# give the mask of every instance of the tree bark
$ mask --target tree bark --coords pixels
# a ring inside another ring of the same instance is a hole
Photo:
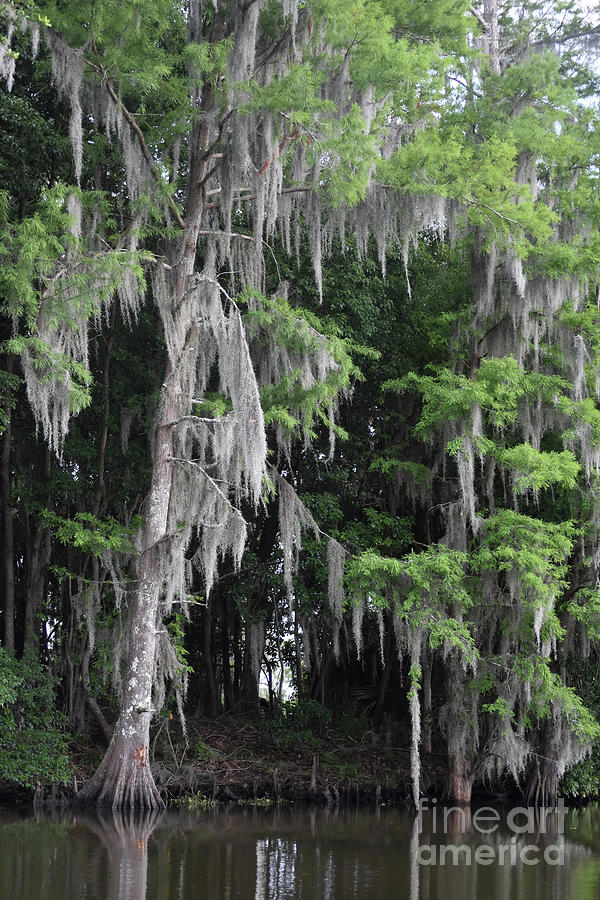
[[[279,674],[277,692],[277,702],[281,706],[283,697],[283,685],[285,677],[285,664],[283,656],[282,643],[282,629],[277,602],[277,598],[275,598],[273,604],[274,621],[276,630],[277,651],[279,666]]]
[[[208,699],[209,714],[211,718],[216,718],[218,714],[219,700],[213,662],[212,647],[212,620],[211,609],[212,603],[210,597],[206,606],[202,612],[202,630],[203,628],[202,650],[207,679]]]
[[[180,238],[169,241],[165,249],[171,265],[166,270],[174,326],[171,342],[172,358],[168,361],[158,401],[154,432],[151,483],[145,506],[146,514],[137,569],[138,586],[134,598],[129,621],[129,637],[121,709],[108,750],[98,770],[79,795],[80,801],[114,808],[156,809],[164,805],[156,787],[149,763],[149,732],[152,715],[152,687],[154,671],[157,628],[160,622],[160,602],[163,574],[161,563],[164,542],[169,539],[167,525],[172,483],[173,457],[173,424],[180,416],[180,399],[187,395],[181,363],[184,355],[196,340],[196,326],[187,304],[182,302],[195,267],[196,253],[204,206],[204,183],[210,160],[207,150],[211,141],[211,124],[208,117],[200,117],[193,128],[190,144],[190,163],[184,232]],[[207,83],[201,106],[207,111],[213,104],[212,90]],[[213,39],[224,23],[217,16]]]
[[[49,528],[38,526],[33,534],[33,538],[28,541],[28,559],[24,619],[24,650],[31,649],[37,650],[39,645],[39,630],[38,617],[44,601],[44,597],[47,587],[48,570],[51,554],[51,542]],[[43,480],[48,487],[47,507],[50,508],[51,499],[50,494],[50,485],[52,458],[50,450],[44,447]]]
[[[295,656],[295,675],[297,695],[297,700],[300,702],[303,698],[303,685],[302,662],[302,653],[299,629],[298,616],[298,610],[295,603],[293,615],[294,642]]]
[[[121,711],[104,759],[93,777],[79,795],[78,800],[112,808],[160,809],[163,803],[154,782],[149,763],[149,729],[152,712],[152,685],[154,666],[158,604],[160,586],[156,563],[157,552],[153,545],[143,551],[140,569],[140,585],[135,598],[130,624],[130,640]],[[150,513],[146,529],[158,526],[157,518]]]
[[[558,771],[558,760],[549,758],[547,759],[536,760],[536,767],[531,776],[527,790],[527,802],[528,806],[544,807],[551,806],[556,806],[558,799],[559,778]]]
[[[560,729],[556,720],[552,717],[542,725],[535,757],[535,767],[531,773],[527,787],[527,805],[543,807],[556,805],[558,800],[559,776],[559,767],[558,763],[562,750],[560,738]]]
[[[484,5],[484,17],[486,24],[486,38],[487,48],[491,70],[496,74],[500,74],[501,71],[499,45],[498,0],[485,0]]]
[[[221,644],[223,683],[224,703],[226,711],[231,711],[234,705],[233,687],[231,673],[231,658],[229,638],[230,617],[229,612],[229,602],[226,596],[222,596],[221,613],[221,632],[220,630]]]
[[[97,772],[79,795],[79,800],[117,809],[122,807],[146,809],[160,808],[164,805],[154,782],[149,763],[149,731],[152,714],[152,692],[157,630],[160,620],[160,596],[162,588],[161,558],[162,542],[168,539],[167,524],[172,482],[173,433],[172,424],[179,416],[179,398],[185,395],[178,364],[195,334],[194,325],[188,319],[189,312],[181,304],[194,265],[200,217],[192,215],[192,226],[186,229],[183,239],[183,252],[181,260],[170,272],[173,311],[177,310],[175,321],[178,354],[172,363],[168,363],[158,403],[158,412],[155,431],[151,485],[146,505],[146,516],[142,539],[142,550],[138,560],[138,584],[129,621],[129,640],[121,709],[108,750]]]
[[[232,611],[233,615],[233,646],[234,668],[233,688],[234,708],[240,705],[241,698],[241,686],[243,678],[243,655],[240,644],[240,614],[234,604]]]
[[[448,801],[460,805],[469,806],[471,802],[471,798],[473,782],[474,777],[470,767],[469,762],[466,758],[450,755],[449,758],[449,767],[447,797]]]
[[[250,713],[254,712],[258,709],[259,693],[260,666],[258,676],[253,667],[252,648],[250,636],[251,623],[246,622],[244,641],[244,654],[243,673],[241,689],[241,693],[242,711]]]
[[[4,645],[6,650],[13,654],[15,650],[15,587],[14,564],[14,536],[13,513],[11,501],[11,490],[10,463],[12,440],[11,427],[11,413],[9,408],[7,421],[3,436],[2,445],[0,479],[3,505],[4,545],[3,557],[4,565],[4,601],[3,605],[4,619]],[[7,374],[12,374],[14,362],[14,357],[9,355],[7,361]]]
[[[428,753],[432,753],[432,682],[433,652],[428,645],[426,652],[425,663],[423,669],[423,721],[422,738],[423,750]]]

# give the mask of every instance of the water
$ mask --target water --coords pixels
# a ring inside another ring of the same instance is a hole
[[[327,810],[285,807],[281,808],[222,808],[203,814],[168,812],[156,818],[136,819],[67,814],[33,814],[30,810],[0,809],[0,897],[15,900],[160,900],[367,900],[547,900],[595,900],[600,897],[600,807],[566,811],[564,821],[555,814],[543,818],[491,808],[476,815],[456,811],[445,816],[443,808],[425,810],[420,821],[410,811],[393,809]]]

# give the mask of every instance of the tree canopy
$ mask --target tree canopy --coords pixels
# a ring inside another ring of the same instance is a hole
[[[211,713],[257,704],[261,670],[281,703],[286,667],[292,670],[296,694],[333,705],[349,703],[349,685],[374,687],[373,722],[390,715],[410,720],[413,799],[423,790],[419,755],[437,741],[448,752],[448,796],[469,803],[474,779],[525,779],[531,800],[551,800],[566,769],[584,758],[600,734],[593,698],[583,697],[573,655],[593,661],[598,628],[600,413],[598,270],[597,22],[577,4],[450,0],[416,5],[407,0],[197,2],[2,3],[0,202],[1,409],[4,570],[4,648],[9,657],[31,651],[61,676],[60,696],[71,728],[86,728],[91,714],[110,746],[80,799],[116,807],[161,805],[149,762],[150,725],[172,701],[184,722],[191,696]],[[17,669],[8,668],[3,709],[13,703]],[[390,698],[390,683],[404,679],[401,705]]]

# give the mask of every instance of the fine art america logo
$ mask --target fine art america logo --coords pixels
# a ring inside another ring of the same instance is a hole
[[[482,807],[474,811],[460,807],[436,807],[436,799],[422,798],[419,803],[418,823],[419,845],[416,851],[416,861],[420,866],[481,865],[514,866],[520,864],[532,867],[542,863],[552,866],[564,865],[564,823],[566,811],[562,797],[555,807],[537,808],[520,806],[501,811],[491,807]],[[463,837],[470,833],[472,843],[466,843]],[[453,839],[452,843],[441,842],[443,837]],[[480,842],[472,840],[478,835],[484,839]],[[431,842],[426,844],[424,831]]]

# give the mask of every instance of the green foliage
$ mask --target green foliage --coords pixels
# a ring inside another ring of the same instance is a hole
[[[309,699],[304,699],[298,702],[286,701],[276,707],[273,714],[265,723],[276,744],[290,750],[298,746],[309,747],[316,747],[319,743],[319,736],[331,724],[332,712],[315,700]]]
[[[336,110],[331,102],[320,99],[319,90],[324,75],[307,63],[293,66],[279,79],[266,86],[262,86],[253,80],[243,86],[250,98],[241,107],[242,113],[249,114],[254,111],[268,109],[275,113],[283,112],[292,124],[308,128],[318,121],[319,114],[332,113]]]
[[[574,488],[581,467],[570,450],[544,452],[534,449],[530,444],[521,444],[510,448],[504,448],[496,454],[499,461],[515,473],[515,488],[519,494],[530,489],[537,491],[548,487],[553,484],[559,484],[569,488]]]
[[[537,718],[550,718],[553,709],[559,709],[566,721],[571,732],[579,743],[583,745],[588,745],[600,738],[600,724],[575,691],[564,683],[559,675],[551,671],[547,660],[543,659],[533,661],[529,660],[524,666],[533,673],[532,683],[534,687],[530,709],[530,716]]]
[[[565,588],[569,556],[578,530],[572,521],[553,523],[529,517],[505,508],[485,520],[480,544],[471,555],[471,565],[474,573],[481,576],[484,572],[501,573],[515,573],[520,597],[524,601],[538,604],[554,597]],[[553,627],[558,627],[555,621]]]
[[[298,702],[284,701],[282,705],[276,709],[273,727],[277,727],[277,723],[283,723],[287,729],[292,731],[317,730],[328,727],[332,718],[332,712],[317,701],[310,699],[305,699]]]
[[[205,763],[212,762],[220,756],[220,753],[212,748],[203,741],[199,740],[194,743],[193,750],[194,758],[198,760],[200,763],[207,762]]]
[[[52,276],[60,259],[76,243],[69,229],[70,219],[66,209],[67,189],[62,184],[45,191],[38,203],[35,213],[16,225],[9,218],[8,195],[4,192],[0,193],[0,289],[3,311],[10,316],[23,317],[27,326],[32,329],[38,310],[38,287]]]
[[[559,788],[559,796],[575,800],[581,800],[585,798],[597,800],[600,796],[600,749],[595,746],[590,755],[570,768],[565,774],[561,780]]]
[[[422,670],[420,665],[413,663],[410,667],[408,675],[410,686],[407,696],[410,702],[418,697],[418,692],[421,686]]]
[[[333,325],[318,319],[316,315],[308,310],[292,307],[288,301],[281,297],[269,299],[254,291],[246,290],[237,301],[250,307],[245,313],[244,320],[250,335],[260,345],[274,341],[288,350],[291,358],[298,360],[298,368],[290,374],[281,373],[280,380],[261,389],[261,400],[267,424],[276,424],[292,435],[300,429],[305,438],[315,439],[317,422],[330,427],[342,438],[345,432],[332,422],[330,413],[340,394],[349,389],[351,380],[361,377],[351,354],[365,350],[338,336]],[[334,363],[320,380],[315,380],[313,386],[306,386],[304,376],[305,360],[315,361],[324,352],[330,355]]]
[[[205,812],[216,808],[219,804],[218,800],[209,798],[199,793],[191,796],[185,796],[177,798],[173,801],[173,804],[192,812]]]
[[[593,640],[600,639],[600,590],[597,588],[580,588],[571,599],[567,602],[566,606],[569,616],[574,620],[582,624],[588,637]]]
[[[283,802],[282,798],[275,799],[268,797],[239,799],[236,804],[241,807],[262,808],[269,808],[275,805],[280,806]]]
[[[366,714],[351,714],[347,712],[337,712],[334,715],[332,724],[336,732],[346,738],[350,738],[354,741],[358,742],[362,742],[365,736],[370,730],[370,721]]]
[[[489,715],[497,715],[505,720],[512,720],[515,718],[513,710],[509,706],[505,698],[498,698],[493,702],[482,704],[482,712]],[[480,684],[478,689],[482,690],[482,685]]]
[[[183,50],[182,57],[189,69],[192,78],[199,82],[205,78],[209,84],[213,85],[217,83],[219,78],[225,74],[228,56],[232,49],[233,43],[232,35],[222,40],[214,43],[205,42],[201,44],[193,43],[186,44]]]
[[[555,401],[566,404],[568,400],[566,393],[569,387],[568,383],[558,376],[525,370],[513,357],[483,359],[471,378],[453,373],[445,369],[435,376],[424,376],[411,373],[400,380],[385,382],[384,389],[414,389],[423,395],[423,409],[420,420],[415,429],[416,434],[426,436],[431,435],[445,423],[462,419],[470,419],[472,406],[476,403],[485,411],[492,426],[500,429],[517,422],[520,403],[524,401],[534,402],[540,397],[547,404],[554,405]]]
[[[61,329],[76,335],[84,323],[99,317],[105,304],[111,299],[126,274],[134,279],[141,294],[145,286],[142,263],[150,257],[147,252],[129,252],[121,250],[91,251],[72,232],[73,221],[68,209],[69,195],[76,195],[85,208],[106,209],[106,197],[100,192],[83,193],[60,183],[41,191],[34,213],[17,222],[11,217],[7,193],[0,191],[0,293],[2,313],[13,322],[13,336],[3,344],[4,351],[17,356],[27,354],[42,383],[65,382],[69,387],[69,404],[71,413],[79,413],[91,403],[91,374],[86,365],[71,354],[51,346],[37,335],[37,319],[42,307],[46,328]]]
[[[126,527],[112,517],[102,520],[89,513],[77,513],[73,519],[66,519],[47,509],[41,509],[40,514],[41,519],[61,544],[70,546],[82,552],[101,556],[105,550],[132,554],[135,552],[131,539],[139,524],[138,520]]]
[[[68,758],[64,718],[55,709],[54,691],[55,683],[49,672],[30,656],[18,660],[0,647],[0,778],[30,788],[56,782],[65,783],[71,778],[71,766]]]
[[[192,674],[194,670],[188,663],[189,651],[185,645],[187,619],[183,613],[178,612],[173,615],[171,621],[167,625],[172,644],[175,650],[177,660],[182,670],[185,670],[188,674]]]
[[[566,326],[572,330],[575,334],[584,335],[588,342],[591,350],[591,356],[594,361],[600,360],[600,310],[595,303],[588,303],[583,310],[576,311],[571,304],[566,304],[560,313],[560,321]]]
[[[13,413],[17,559],[24,570],[38,535],[50,533],[53,557],[44,590],[58,628],[63,625],[56,579],[73,572],[85,583],[87,558],[111,551],[134,553],[129,522],[148,490],[147,436],[162,378],[164,353],[157,320],[150,314],[137,346],[102,316],[124,276],[145,288],[143,264],[174,266],[179,229],[163,221],[166,202],[186,208],[198,185],[185,182],[195,147],[209,209],[234,191],[235,230],[248,239],[256,199],[241,180],[227,184],[229,152],[248,117],[268,113],[264,159],[255,146],[245,167],[260,179],[280,154],[286,193],[314,192],[324,220],[352,221],[340,207],[359,208],[358,249],[346,235],[333,240],[334,259],[327,268],[319,317],[298,307],[321,300],[307,273],[315,239],[299,247],[300,274],[271,247],[266,282],[290,281],[290,301],[247,291],[238,299],[256,360],[278,345],[293,361],[260,393],[266,422],[279,435],[304,438],[304,450],[287,453],[285,464],[317,518],[352,554],[345,576],[350,598],[401,622],[404,633],[427,641],[445,667],[453,650],[479,671],[480,708],[508,730],[518,716],[498,691],[505,675],[531,687],[526,727],[558,708],[582,742],[596,737],[596,725],[571,686],[557,678],[539,643],[560,639],[569,623],[598,638],[600,600],[574,561],[577,536],[590,543],[594,527],[579,522],[594,506],[589,446],[600,448],[600,416],[593,390],[600,350],[598,306],[564,306],[554,325],[585,339],[589,352],[584,371],[590,396],[575,400],[564,345],[548,336],[540,365],[518,330],[543,321],[551,297],[525,297],[505,266],[485,314],[471,307],[483,271],[476,270],[493,244],[532,279],[596,279],[600,254],[597,109],[590,102],[599,81],[573,43],[589,26],[575,3],[533,1],[502,12],[502,74],[478,48],[481,28],[468,0],[317,0],[304,7],[292,65],[280,64],[277,51],[288,46],[292,24],[277,0],[260,4],[260,73],[247,71],[235,86],[229,83],[239,8],[202,6],[202,34],[189,35],[189,8],[173,0],[21,2],[17,9],[55,28],[72,47],[84,48],[86,77],[103,90],[110,84],[128,107],[155,164],[156,195],[128,198],[120,147],[97,133],[98,108],[84,119],[84,185],[103,188],[87,192],[63,186],[72,177],[65,153],[68,112],[52,91],[44,49],[35,77],[25,34],[14,44],[24,74],[10,98],[0,97],[0,179],[8,191],[0,193],[0,302],[5,321],[2,350],[31,359],[43,385],[69,382],[71,412],[81,413],[61,459],[42,483],[40,449],[31,442],[20,380],[1,375],[0,427]],[[208,616],[216,674],[228,671],[238,608],[260,619],[281,608],[281,547],[262,547],[270,514],[260,510],[251,523],[252,552],[239,582],[224,564],[225,592],[239,603],[233,612],[218,591]],[[330,647],[324,608],[324,545],[307,536],[304,561],[295,581],[297,610],[314,615],[316,667]],[[370,178],[399,203],[400,239],[414,239],[412,251],[369,245],[363,218],[373,215]],[[277,712],[271,727],[281,738],[312,741],[329,724],[327,709],[306,700]],[[84,323],[96,322],[90,365],[40,340],[35,331],[41,306],[50,323],[71,338]],[[221,418],[232,410],[212,371],[208,393],[191,411],[205,418]],[[67,204],[72,193],[99,224],[88,247],[77,237]],[[348,438],[328,472],[319,472],[305,450],[311,440],[324,460],[326,431]],[[195,637],[177,614],[167,624],[182,670]],[[527,443],[524,411],[550,413],[540,443]],[[0,694],[1,708],[11,711],[23,686],[8,669]],[[334,425],[331,414],[354,380],[357,403]],[[118,449],[119,412],[138,428],[131,445]],[[410,701],[417,701],[423,674],[414,658],[408,673]],[[217,211],[199,225],[202,236],[232,224]],[[441,520],[454,514],[464,527],[454,549]],[[297,153],[307,162],[311,185],[296,176]],[[191,557],[208,537],[198,527],[187,550]],[[128,253],[133,231],[148,249],[144,254]],[[496,606],[508,614],[483,635]],[[335,363],[319,378],[312,376],[326,355]],[[512,307],[523,300],[531,319],[521,321]],[[337,102],[324,99],[327,82],[336,83]],[[496,339],[507,355],[497,358],[486,352]],[[134,218],[143,207],[149,218],[141,233]],[[388,282],[376,267],[388,251]],[[401,140],[390,150],[390,127],[401,130]],[[444,224],[464,237],[445,241]],[[523,178],[520,167],[535,162],[533,174]],[[412,234],[420,221],[429,221],[429,231]],[[345,666],[349,681],[367,678]],[[220,663],[217,637],[221,629],[225,646]],[[381,382],[402,394],[379,393]],[[264,236],[271,241],[271,210]],[[359,384],[358,357],[366,379]]]
[[[432,474],[431,470],[421,463],[408,460],[401,460],[389,457],[384,458],[376,458],[371,464],[371,469],[378,471],[387,476],[390,477],[403,473],[409,474],[417,484],[426,485],[431,484]]]
[[[423,630],[428,636],[430,646],[434,648],[446,643],[458,649],[468,661],[474,662],[478,655],[468,624],[460,620],[457,615],[458,610],[467,610],[472,604],[472,598],[467,588],[466,575],[467,555],[460,551],[450,549],[442,545],[433,545],[421,553],[412,553],[402,558],[383,557],[369,550],[349,561],[346,572],[349,585],[354,593],[363,592],[375,606],[392,608],[395,614],[405,622],[412,631]]]

